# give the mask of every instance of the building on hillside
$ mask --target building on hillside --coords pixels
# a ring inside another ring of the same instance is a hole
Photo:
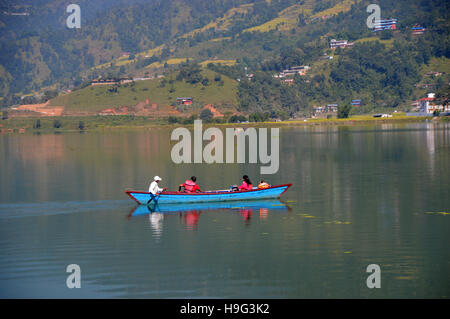
[[[118,80],[111,80],[100,79],[96,80],[92,80],[91,82],[91,86],[104,85],[111,85],[118,84],[121,82]]]
[[[302,76],[306,75],[306,72],[311,68],[308,66],[294,66],[289,69],[292,71],[296,71],[297,73],[298,74]]]
[[[126,77],[122,78],[106,79],[99,78],[91,81],[91,86],[104,85],[116,85],[130,83],[134,81],[134,79]]]
[[[152,77],[136,77],[138,78],[133,78],[133,81],[141,81],[150,80],[154,78]]]
[[[133,79],[125,78],[126,79],[121,79],[120,82],[120,84],[125,84],[130,83],[134,81]]]
[[[412,35],[420,35],[424,33],[427,30],[418,24],[416,24],[411,28],[412,32]]]
[[[419,104],[419,112],[424,113],[432,114],[436,111],[446,112],[450,111],[450,106],[445,107],[441,104],[437,104],[437,102],[435,98],[435,93],[428,93],[426,97],[418,100]]]
[[[115,85],[129,83],[133,81],[132,79],[128,78],[109,79],[103,79],[99,78],[101,79],[92,80],[91,82],[91,86],[102,85]]]
[[[192,97],[178,97],[177,99],[177,103],[181,105],[190,105],[194,102],[193,101]]]
[[[331,114],[336,114],[338,105],[336,104],[328,104],[325,106],[314,106],[313,109],[314,116],[317,116]]]
[[[379,20],[375,20],[373,33],[374,32],[385,30],[396,30],[397,19],[387,19],[385,20],[381,19]]]
[[[330,48],[332,49],[339,48],[337,47],[345,48],[349,46],[353,46],[354,43],[350,42],[347,41],[349,40],[340,40],[332,39],[330,42]]]
[[[338,108],[338,104],[327,104],[325,108],[325,112],[336,113],[337,113]]]
[[[432,88],[436,86],[436,84],[434,83],[419,83],[414,85],[416,86],[414,87],[421,88]]]
[[[306,75],[306,72],[311,68],[308,66],[294,66],[290,68],[285,70],[284,70],[278,74],[273,76],[276,78],[283,78],[287,76],[294,76],[297,74],[302,76]]]
[[[361,100],[359,99],[354,99],[356,100],[352,100],[351,104],[352,106],[359,107],[361,104]]]
[[[288,78],[281,80],[282,83],[286,83],[286,84],[290,85],[294,84],[294,79],[292,78]]]
[[[435,77],[440,76],[444,73],[440,72],[430,71],[432,72],[428,72],[423,75],[428,77],[432,76]]]

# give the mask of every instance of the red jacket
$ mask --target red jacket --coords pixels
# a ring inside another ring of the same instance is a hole
[[[253,188],[252,184],[248,184],[244,181],[241,185],[240,187],[239,185],[239,190],[251,190]]]
[[[199,187],[196,183],[191,180],[186,180],[183,186],[186,192],[190,192],[188,193],[195,192],[197,190],[201,191]]]

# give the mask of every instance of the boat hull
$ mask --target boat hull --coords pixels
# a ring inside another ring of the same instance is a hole
[[[228,190],[197,193],[169,192],[164,192],[158,195],[152,202],[155,201],[159,204],[174,203],[192,203],[215,202],[251,200],[268,199],[278,198],[293,184],[286,184],[282,185],[274,186],[264,189],[256,189],[245,191],[237,191],[233,192]],[[140,204],[147,204],[151,198],[151,194],[147,192],[131,191],[126,191],[127,195]]]

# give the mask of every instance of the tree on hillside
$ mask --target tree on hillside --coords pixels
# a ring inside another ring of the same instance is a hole
[[[236,123],[243,122],[247,121],[247,118],[245,116],[241,115],[233,115],[229,118],[228,122],[231,123]]]
[[[53,123],[53,127],[57,129],[60,128],[61,128],[62,124],[60,120],[56,119],[55,119]]]
[[[351,105],[350,105],[346,103],[338,106],[337,117],[338,118],[348,118],[351,109]]]
[[[180,81],[184,80],[188,83],[195,84],[202,81],[203,78],[201,74],[201,66],[197,63],[189,64],[191,63],[185,63],[180,66],[179,73],[177,76],[177,80]]]
[[[200,119],[206,122],[210,122],[213,118],[213,114],[210,109],[207,108],[203,110],[202,111],[200,114]]]
[[[208,86],[209,84],[209,80],[206,76],[204,79],[203,77],[202,84],[204,86]]]

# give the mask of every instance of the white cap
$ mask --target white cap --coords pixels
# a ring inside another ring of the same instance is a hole
[[[161,181],[162,180],[159,176],[155,176],[154,179],[156,181]]]

